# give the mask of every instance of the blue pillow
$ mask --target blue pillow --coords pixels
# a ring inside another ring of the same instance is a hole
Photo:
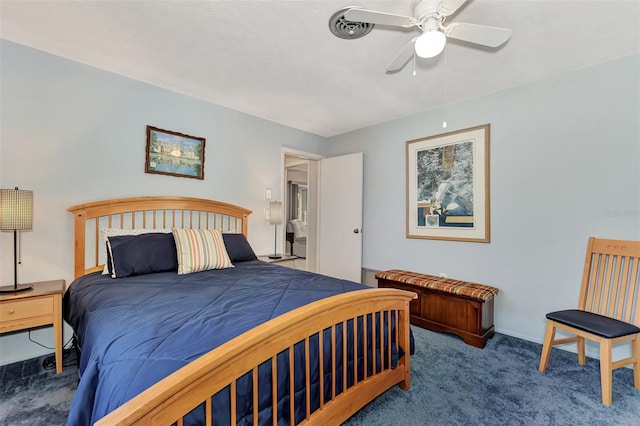
[[[248,242],[244,234],[228,233],[223,233],[222,236],[227,252],[232,263],[246,261],[257,260],[257,257]]]
[[[110,271],[115,278],[152,273],[156,272],[177,271],[178,267],[176,246],[173,234],[169,233],[149,233],[145,234],[109,237],[111,261],[109,265],[114,269]]]

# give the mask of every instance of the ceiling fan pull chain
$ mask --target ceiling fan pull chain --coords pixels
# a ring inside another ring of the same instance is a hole
[[[413,75],[415,78],[416,74],[416,54],[414,49],[413,54]]]
[[[443,112],[443,120],[442,127],[445,128],[447,127],[447,123],[446,119],[447,113],[447,50],[445,46],[444,53],[444,89]]]

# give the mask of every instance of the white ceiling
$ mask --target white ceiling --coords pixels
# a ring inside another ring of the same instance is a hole
[[[499,50],[479,49],[453,42],[448,43],[445,56],[418,60],[415,78],[411,62],[400,73],[388,74],[384,71],[392,58],[417,32],[378,27],[361,39],[345,40],[335,37],[328,29],[328,20],[337,10],[353,5],[404,15],[412,15],[413,0],[199,1],[28,1],[0,0],[0,37],[28,46],[322,136],[331,136],[437,107],[443,104],[445,76],[447,104],[640,52],[640,1],[546,0],[472,0],[447,22],[470,22],[513,29],[512,39]]]

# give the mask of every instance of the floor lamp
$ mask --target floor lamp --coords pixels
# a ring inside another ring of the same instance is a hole
[[[275,201],[269,203],[269,223],[275,225],[274,236],[274,255],[269,255],[269,259],[278,259],[282,258],[282,255],[277,253],[277,225],[282,223],[283,217],[283,213],[282,202]]]
[[[6,293],[17,292],[31,289],[33,285],[27,284],[18,285],[17,274],[18,253],[17,250],[17,230],[28,230],[32,229],[33,192],[28,190],[20,190],[16,187],[15,189],[0,189],[0,230],[5,231],[13,230],[14,242],[14,285],[0,287],[0,293]]]

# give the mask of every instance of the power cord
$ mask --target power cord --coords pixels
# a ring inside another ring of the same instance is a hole
[[[55,368],[55,356],[49,356],[43,360],[43,367],[45,370],[49,370]]]
[[[63,367],[68,367],[76,363],[76,353],[74,344],[68,345],[73,341],[73,337],[63,345],[63,357]],[[42,364],[44,369],[47,370],[54,369],[56,364],[55,361],[55,355],[45,357]],[[29,330],[28,339],[32,342],[46,349],[55,350],[55,349],[42,344],[34,340],[31,336],[31,330]]]
[[[75,347],[71,345],[71,347],[63,349],[63,355],[62,353],[63,363],[63,367],[68,367],[76,365],[76,354]],[[50,370],[56,368],[56,363],[55,354],[50,356],[46,357],[43,361],[42,365],[45,370]]]

